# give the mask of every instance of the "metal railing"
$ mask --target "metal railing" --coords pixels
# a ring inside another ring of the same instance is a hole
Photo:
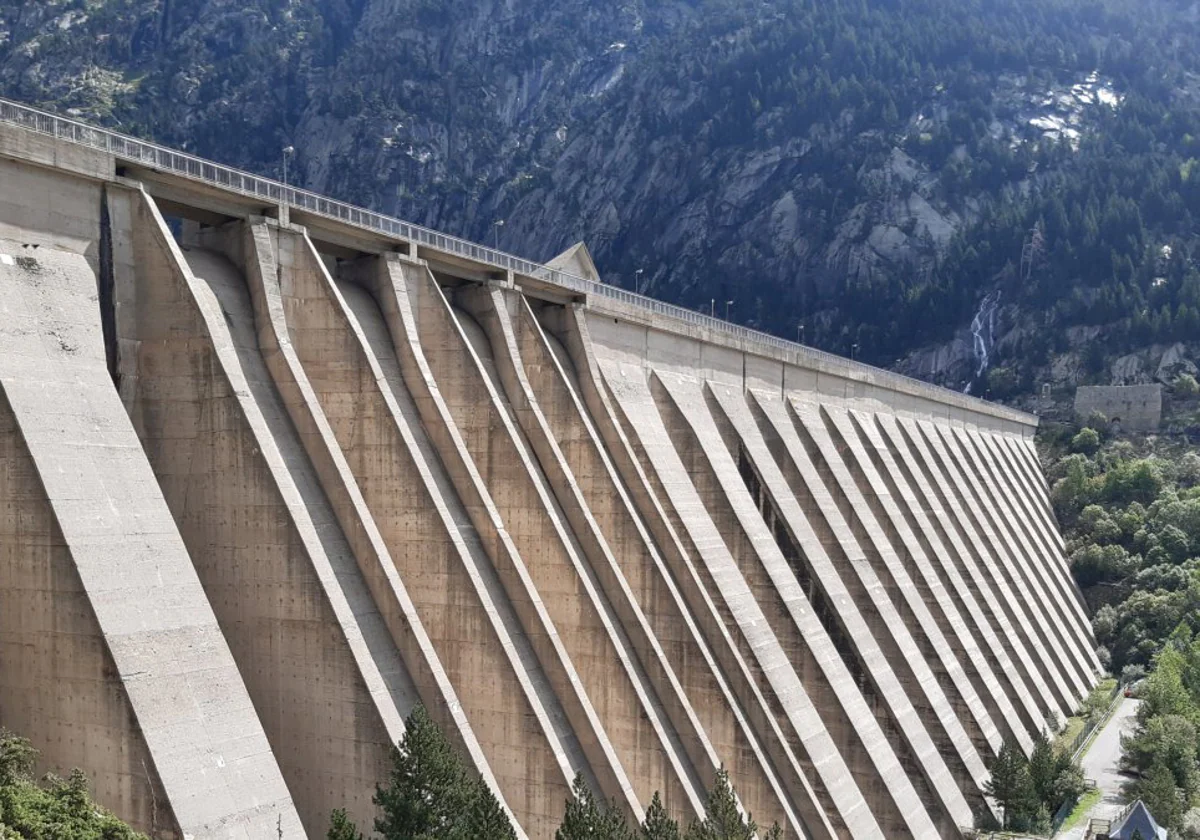
[[[779,337],[530,261],[507,253],[211,161],[11,101],[0,98],[0,121],[76,144],[108,152],[120,161],[143,165],[273,203],[290,205],[303,211],[463,257],[582,294],[610,299],[659,315],[713,331],[751,346],[766,347],[867,372],[879,383],[936,395],[939,401],[956,403],[992,413],[1009,413],[1016,419],[1020,413],[889,371],[873,367]]]
[[[1070,754],[1072,761],[1078,760],[1081,752],[1089,739],[1102,725],[1106,723],[1113,714],[1124,688],[1119,678],[1106,699],[1107,705],[1103,713],[1093,720],[1089,720],[1076,736],[1066,751]]]

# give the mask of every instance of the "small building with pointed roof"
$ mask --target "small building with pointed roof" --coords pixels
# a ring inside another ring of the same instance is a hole
[[[583,242],[579,242],[561,254],[546,263],[547,267],[568,273],[598,283],[602,281],[587,247]]]
[[[1111,840],[1134,840],[1139,835],[1144,840],[1167,840],[1167,830],[1160,827],[1154,819],[1149,810],[1141,800],[1136,800],[1112,826],[1107,837]]]

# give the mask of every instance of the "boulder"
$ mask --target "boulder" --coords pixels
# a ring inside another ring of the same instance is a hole
[[[1145,384],[1150,381],[1145,369],[1141,355],[1134,353],[1120,357],[1111,364],[1111,384],[1118,385]]]
[[[1187,349],[1183,343],[1175,343],[1164,351],[1155,374],[1155,379],[1165,384],[1171,384],[1180,374],[1187,373],[1195,376],[1197,372],[1197,366],[1187,358],[1188,353]]]

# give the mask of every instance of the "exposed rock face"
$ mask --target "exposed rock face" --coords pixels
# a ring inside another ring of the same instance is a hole
[[[1146,384],[1149,380],[1140,354],[1134,353],[1122,356],[1112,363],[1111,370],[1112,384],[1118,385]]]
[[[285,6],[263,0],[117,0],[81,9],[67,0],[0,0],[0,93],[84,114],[237,165],[279,175],[283,147],[294,146],[293,182],[541,260],[585,239],[608,281],[630,286],[638,268],[648,292],[706,309],[711,299],[732,300],[735,319],[791,336],[799,318],[808,322],[808,339],[837,340],[847,288],[871,300],[873,288],[902,289],[925,278],[955,233],[977,218],[986,197],[945,183],[944,169],[969,162],[966,146],[918,160],[902,149],[946,128],[956,107],[930,83],[902,77],[886,101],[925,100],[920,113],[834,106],[848,79],[813,70],[804,55],[822,53],[847,25],[824,12],[776,2],[700,8],[689,2],[551,2],[547,0],[295,0]],[[1024,77],[1004,77],[1027,98]],[[1008,142],[1012,125],[996,125],[994,133]]]
[[[926,348],[916,352],[905,359],[901,368],[906,375],[930,381],[945,382],[964,382],[970,377],[973,358],[970,336],[959,335],[947,343]]]
[[[1197,366],[1188,358],[1190,354],[1183,343],[1175,343],[1166,349],[1160,358],[1154,379],[1165,384],[1170,384],[1179,376],[1185,373],[1193,376],[1197,375]]]

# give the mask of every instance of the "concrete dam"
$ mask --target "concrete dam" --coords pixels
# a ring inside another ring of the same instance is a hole
[[[718,768],[727,767],[740,802],[759,824],[802,838],[954,838],[988,812],[986,763],[1008,739],[1025,747],[1079,707],[1100,671],[1089,622],[1069,572],[1033,442],[1036,418],[606,286],[580,245],[544,266],[148,143],[0,100],[0,724],[31,739],[45,770],[85,769],[99,802],[154,838],[320,838],[335,807],[370,827],[374,786],[385,779],[408,712],[423,703],[511,814],[522,838],[552,838],[576,775],[638,819],[656,791],[684,823],[698,816]]]

